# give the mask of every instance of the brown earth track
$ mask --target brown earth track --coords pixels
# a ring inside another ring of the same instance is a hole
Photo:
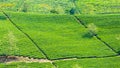
[[[43,59],[38,59],[26,57],[20,56],[6,56],[8,57],[4,56],[0,56],[0,63],[5,63],[18,62],[24,62],[28,63],[35,62],[44,63],[48,62],[52,63],[52,61],[51,60]],[[6,61],[5,62],[5,60],[6,60]]]

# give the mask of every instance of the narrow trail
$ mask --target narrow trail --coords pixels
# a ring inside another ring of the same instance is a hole
[[[115,49],[113,48],[106,42],[99,37],[98,34],[95,34],[93,33],[96,38],[101,42],[104,44],[114,52],[118,55],[119,55]],[[78,21],[80,25],[81,23],[85,28],[89,29],[81,19],[80,19],[76,16],[73,17],[77,20],[77,23]]]
[[[47,60],[51,60],[50,59],[47,55],[42,49],[42,47],[41,49],[38,45],[30,36],[17,26],[7,14],[8,13],[6,13],[3,11],[1,11],[12,24],[21,32],[34,44],[39,50],[41,54],[42,53],[44,55]],[[52,64],[54,67],[54,68],[58,68],[57,67],[53,61]],[[7,60],[7,57],[6,58]],[[6,60],[5,59],[5,61],[6,61]]]
[[[20,56],[8,56],[6,59],[6,56],[0,56],[0,62],[3,63],[4,63],[4,60],[6,60],[6,63],[19,62],[24,62],[29,63],[34,62],[45,63],[49,62],[52,63],[52,61],[47,59],[38,59],[26,57]]]

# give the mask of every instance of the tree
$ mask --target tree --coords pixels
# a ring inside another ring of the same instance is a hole
[[[75,8],[71,8],[71,10],[69,11],[71,15],[74,15],[76,11],[76,9]]]

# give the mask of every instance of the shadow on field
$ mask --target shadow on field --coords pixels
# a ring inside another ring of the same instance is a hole
[[[0,20],[5,20],[8,19],[4,16],[0,16]]]
[[[81,37],[84,38],[92,38],[94,36],[92,35],[88,32],[86,33]]]

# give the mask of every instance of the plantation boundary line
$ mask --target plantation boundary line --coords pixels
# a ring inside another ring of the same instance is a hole
[[[98,35],[99,34],[95,34],[93,33],[96,38],[104,44],[114,52],[118,55],[120,55],[116,52],[117,51],[113,49],[115,48],[113,48],[106,42],[101,39]],[[75,19],[86,28],[88,28],[83,21],[82,21],[76,16],[74,16]]]
[[[81,24],[86,28],[88,28],[83,21],[82,21],[76,16],[73,17],[77,20],[77,21],[80,25]]]
[[[27,37],[28,37],[28,40],[29,38],[31,42],[38,48],[41,53],[42,51],[42,53],[45,57],[46,59],[50,60],[50,59],[47,55],[42,49],[43,48],[40,48],[34,40],[26,33],[15,24],[7,14],[7,12],[6,14],[3,10],[2,12],[8,19],[16,28],[20,31]],[[53,68],[57,68],[56,64],[54,62],[50,63],[55,67]]]
[[[105,58],[116,57],[120,55],[109,55],[107,56],[94,56],[82,57],[69,57],[63,58],[53,59],[53,63],[55,61],[65,60],[69,60],[82,59],[94,59],[101,58]]]

